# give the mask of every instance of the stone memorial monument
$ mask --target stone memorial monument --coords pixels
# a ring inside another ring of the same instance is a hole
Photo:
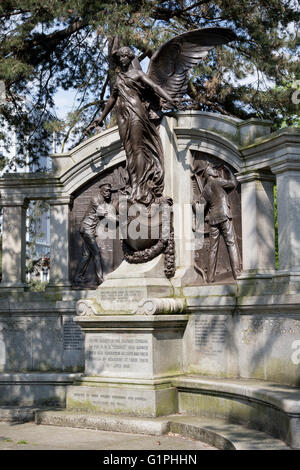
[[[0,178],[1,203],[3,211],[2,278],[0,285],[0,419],[9,412],[13,418],[31,419],[35,412],[36,422],[139,432],[180,432],[196,437],[220,436],[215,442],[236,448],[247,441],[245,427],[265,432],[295,448],[300,448],[300,238],[300,141],[299,128],[285,128],[272,132],[272,122],[253,119],[245,121],[212,113],[180,110],[180,100],[186,92],[188,73],[212,47],[237,40],[232,31],[222,28],[210,28],[181,34],[162,45],[151,59],[147,74],[142,71],[131,49],[123,46],[113,53],[120,70],[104,111],[88,131],[98,127],[111,110],[116,109],[118,125],[90,136],[68,153],[52,155],[53,171],[43,174],[14,174]],[[29,200],[46,200],[50,204],[51,246],[50,282],[44,292],[28,292],[25,273],[26,211]],[[274,204],[274,186],[276,186],[277,227],[275,232]],[[278,241],[279,263],[275,265],[275,237]],[[209,423],[212,418],[221,421],[224,426]],[[52,407],[67,408],[67,412],[48,409]]]
[[[107,115],[115,107],[120,137],[125,151],[128,182],[119,203],[119,218],[125,217],[127,229],[123,242],[124,260],[118,269],[109,275],[97,291],[94,299],[80,300],[77,305],[78,317],[76,321],[85,332],[86,374],[93,379],[85,378],[79,392],[77,387],[70,388],[68,394],[68,406],[84,407],[90,402],[95,409],[135,413],[154,416],[174,412],[175,389],[170,385],[168,377],[180,373],[182,366],[179,350],[186,321],[184,299],[175,299],[170,279],[175,275],[175,257],[172,207],[173,201],[169,194],[164,193],[165,179],[164,151],[159,131],[163,106],[173,109],[186,92],[188,81],[188,72],[213,46],[235,40],[235,35],[228,29],[213,28],[206,30],[198,30],[185,33],[163,44],[151,59],[147,74],[143,72],[131,49],[123,46],[113,53],[120,68],[112,93],[101,116],[89,127],[88,131],[101,124]],[[229,226],[225,240],[229,249],[235,277],[237,270],[237,252],[236,245],[232,246],[232,236]],[[135,233],[132,228],[135,218],[129,217],[133,213],[139,215],[139,232]],[[117,401],[113,396],[115,384],[119,383]],[[146,227],[145,235],[139,237],[142,227]],[[221,222],[223,229],[232,222]],[[155,225],[157,236],[151,236]],[[218,177],[218,185],[222,184]]]

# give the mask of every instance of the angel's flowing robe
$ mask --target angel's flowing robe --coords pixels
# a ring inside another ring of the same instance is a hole
[[[138,202],[148,205],[162,197],[164,182],[164,175],[163,152],[162,145],[158,130],[154,123],[149,118],[149,114],[147,103],[145,103],[146,87],[141,81],[134,80],[129,73],[120,73],[114,86],[113,93],[117,100],[115,106],[119,131],[122,142],[126,153],[127,167],[131,189],[131,201]]]

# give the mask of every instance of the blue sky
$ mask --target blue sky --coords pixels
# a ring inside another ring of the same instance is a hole
[[[68,90],[58,89],[58,90],[55,96],[55,108],[57,117],[61,119],[65,119],[68,113],[75,109],[74,107],[76,95],[76,91],[77,90],[73,89]]]

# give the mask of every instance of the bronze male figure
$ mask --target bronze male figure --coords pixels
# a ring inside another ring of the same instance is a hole
[[[111,201],[111,183],[102,183],[99,187],[99,194],[92,198],[81,222],[79,231],[83,240],[82,254],[77,267],[74,279],[75,284],[81,284],[86,282],[85,275],[91,259],[94,260],[97,282],[100,285],[103,281],[103,269],[102,267],[100,250],[96,241],[96,229],[101,218],[106,217],[109,211],[108,206]]]
[[[220,235],[223,236],[228,252],[233,276],[236,279],[240,269],[240,263],[235,232],[232,219],[232,215],[228,199],[228,191],[235,189],[237,185],[237,181],[230,168],[224,165],[224,167],[228,174],[228,179],[220,176],[218,170],[208,163],[203,174],[205,181],[202,193],[202,197],[206,204],[207,215],[206,220],[209,225],[209,237],[210,243],[208,261],[207,282],[212,283],[215,279],[215,272],[216,268],[219,242]]]

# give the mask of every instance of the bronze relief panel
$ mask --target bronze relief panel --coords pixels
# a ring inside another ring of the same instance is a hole
[[[103,282],[104,276],[115,270],[123,260],[123,253],[118,229],[117,216],[117,208],[120,190],[124,188],[126,181],[126,171],[123,165],[118,165],[109,171],[101,173],[92,180],[88,182],[75,193],[70,213],[70,276],[73,286],[85,288],[95,287]]]
[[[201,152],[193,151],[191,164],[193,185],[193,209],[195,221],[193,229],[201,241],[196,248],[194,254],[194,265],[199,277],[199,284],[224,283],[233,282],[242,270],[242,241],[241,218],[241,199],[240,186],[235,177],[235,169],[230,165],[219,158]],[[199,218],[204,217],[204,222],[199,224]]]

